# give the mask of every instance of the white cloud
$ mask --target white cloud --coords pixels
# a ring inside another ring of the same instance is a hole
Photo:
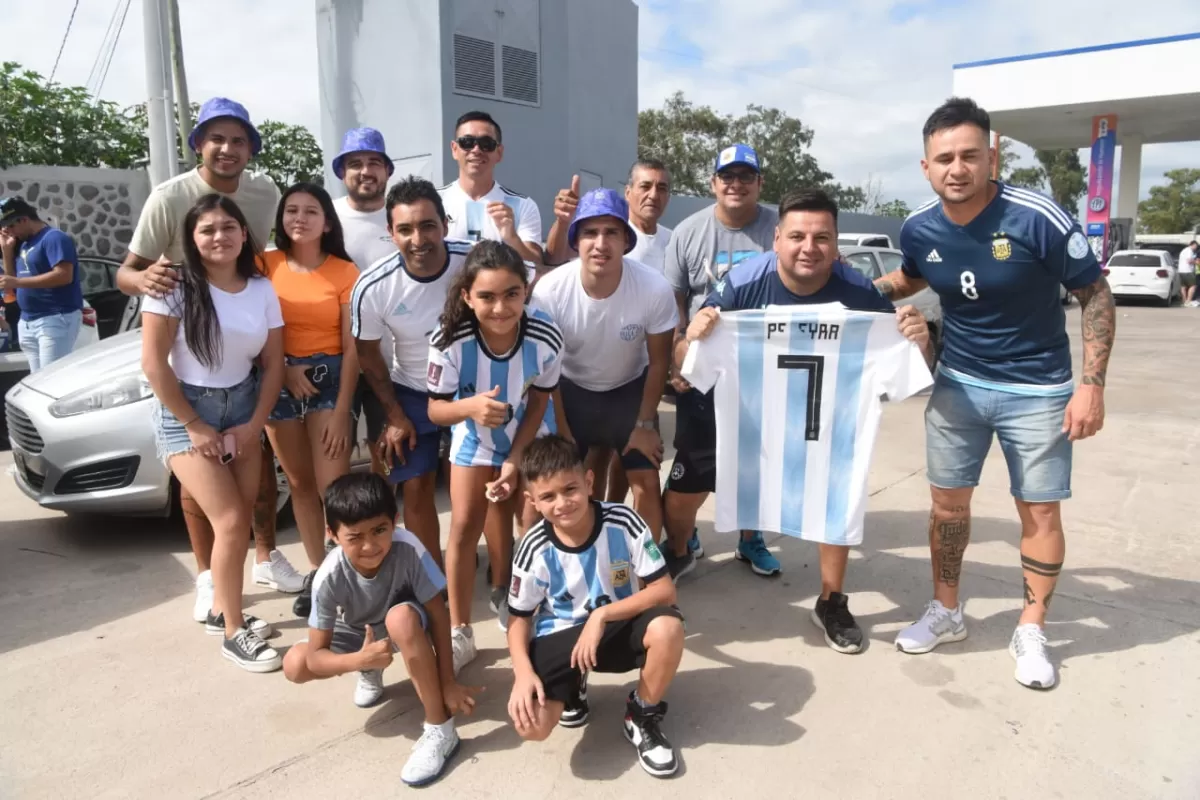
[[[641,0],[639,102],[651,108],[675,90],[724,112],[740,113],[748,103],[780,107],[815,129],[814,152],[822,165],[844,183],[861,183],[870,175],[883,181],[885,193],[915,202],[929,194],[919,172],[920,127],[927,113],[950,93],[952,63],[1200,30],[1200,5],[1193,0],[1142,0],[1135,13],[1117,0],[846,0]],[[185,54],[192,100],[199,101],[219,93],[247,104],[255,120],[273,118],[305,125],[317,135],[319,124],[314,4],[310,0],[180,0]],[[49,74],[74,0],[40,0],[36,3],[12,3],[4,12],[4,58]],[[56,78],[64,83],[85,84],[118,0],[82,0]],[[144,99],[141,0],[134,0],[101,96],[126,105]],[[1143,190],[1167,168],[1200,164],[1200,144],[1147,146],[1143,154]]]

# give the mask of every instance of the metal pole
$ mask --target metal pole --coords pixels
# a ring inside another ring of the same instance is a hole
[[[175,174],[169,165],[176,160],[169,143],[173,140],[173,133],[168,133],[166,106],[168,100],[167,75],[163,58],[161,9],[159,0],[144,0],[143,5],[143,36],[146,80],[149,154],[148,172],[151,186],[156,186]]]
[[[174,81],[174,89],[178,130],[183,164],[189,169],[196,167],[195,154],[187,143],[192,132],[192,124],[182,45],[178,0],[167,0],[167,9],[169,21],[170,49]]]

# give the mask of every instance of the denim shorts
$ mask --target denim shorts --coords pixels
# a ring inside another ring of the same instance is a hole
[[[27,356],[30,372],[36,372],[72,352],[79,334],[82,318],[82,311],[74,311],[64,313],[47,315],[36,319],[20,319],[17,328],[17,336],[21,349]]]
[[[183,393],[201,420],[219,432],[248,423],[253,416],[258,399],[258,382],[256,376],[252,374],[239,384],[228,388],[213,388],[197,386],[180,382]],[[156,448],[159,458],[166,462],[171,456],[191,451],[192,444],[184,425],[172,412],[160,403],[155,402],[153,415],[156,437]]]
[[[295,398],[286,387],[281,389],[279,398],[269,417],[270,421],[279,421],[302,420],[308,412],[335,409],[340,388],[342,361],[343,355],[316,354],[308,357],[287,357],[286,366],[304,365],[313,367],[311,381],[318,390],[318,394],[307,398]]]
[[[1009,472],[1011,493],[1017,499],[1032,503],[1061,501],[1071,497],[1072,444],[1062,430],[1065,411],[1071,395],[1031,396],[967,385],[939,373],[926,409],[927,467],[929,481],[934,487],[950,489],[976,486],[994,434],[999,441]]]

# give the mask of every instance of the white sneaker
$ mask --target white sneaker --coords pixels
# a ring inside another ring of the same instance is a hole
[[[508,589],[501,587],[491,588],[489,603],[491,610],[497,614],[497,622],[499,629],[503,632],[507,632],[510,616],[507,602],[508,596]]]
[[[383,670],[359,671],[354,697],[354,704],[360,708],[367,708],[376,704],[382,697],[384,692],[383,675]]]
[[[473,629],[469,626],[460,626],[452,628],[451,636],[453,670],[456,676],[464,666],[474,660],[477,655],[477,649],[473,637]]]
[[[198,574],[195,580],[196,596],[193,612],[193,619],[197,622],[206,622],[213,603],[214,595],[214,589],[211,571],[207,570]]]
[[[928,653],[942,643],[960,641],[967,638],[962,602],[953,610],[947,608],[937,600],[932,600],[927,606],[923,616],[916,622],[899,632],[895,641],[896,648],[904,653],[915,654]]]
[[[279,550],[271,550],[269,562],[255,563],[252,572],[253,582],[258,585],[266,586],[281,592],[292,594],[298,593],[303,589],[304,576],[297,572],[293,566]]]
[[[1027,687],[1037,689],[1050,689],[1056,684],[1055,669],[1049,660],[1045,650],[1046,638],[1042,628],[1033,622],[1017,626],[1010,642],[1009,651],[1016,662],[1015,677],[1018,682]]]
[[[425,723],[423,733],[412,749],[412,753],[402,770],[401,779],[407,786],[423,786],[433,782],[440,776],[448,759],[453,756],[460,744],[459,737],[451,722],[444,727]]]

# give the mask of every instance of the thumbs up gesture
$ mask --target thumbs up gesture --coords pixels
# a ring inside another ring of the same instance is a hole
[[[497,385],[493,389],[475,396],[471,401],[474,405],[469,416],[478,424],[490,428],[500,427],[508,422],[511,417],[511,408],[507,403],[497,400],[501,388]]]
[[[579,201],[580,179],[577,174],[572,177],[571,185],[569,189],[560,190],[556,196],[554,206],[554,211],[556,218],[568,224],[572,221]]]
[[[389,666],[393,660],[392,646],[389,638],[375,640],[373,625],[367,624],[363,645],[360,651],[361,666],[359,671],[382,670]]]

